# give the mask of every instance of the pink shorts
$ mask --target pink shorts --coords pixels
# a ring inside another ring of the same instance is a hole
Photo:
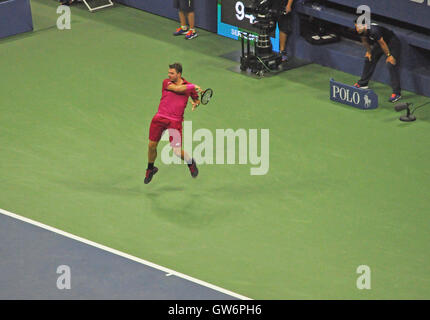
[[[149,133],[149,140],[159,142],[163,133],[167,128],[169,131],[169,140],[172,147],[182,147],[182,121],[177,121],[165,118],[161,116],[156,114],[153,118],[151,122]]]

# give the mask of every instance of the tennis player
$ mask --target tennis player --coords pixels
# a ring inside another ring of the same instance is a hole
[[[168,78],[163,81],[162,88],[162,95],[158,109],[150,124],[148,152],[148,165],[145,178],[143,183],[147,184],[151,181],[154,175],[158,172],[158,168],[154,166],[157,155],[157,147],[163,133],[167,128],[169,132],[169,140],[175,154],[186,162],[189,168],[192,177],[196,178],[198,174],[198,170],[195,162],[182,148],[182,125],[184,112],[190,96],[192,99],[192,110],[193,112],[200,103],[198,94],[202,91],[199,86],[188,82],[182,77],[182,66],[179,62],[169,65]]]

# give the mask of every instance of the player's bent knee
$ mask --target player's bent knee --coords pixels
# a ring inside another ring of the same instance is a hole
[[[158,142],[154,141],[152,141],[150,140],[148,145],[149,149],[156,149],[158,144]]]
[[[182,149],[180,148],[173,148],[173,151],[176,156],[181,157],[182,153]]]

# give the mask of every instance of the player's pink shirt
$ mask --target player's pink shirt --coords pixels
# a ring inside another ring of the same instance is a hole
[[[182,93],[178,93],[168,90],[167,89],[168,85],[173,84],[169,79],[164,79],[162,86],[162,95],[159,106],[157,114],[158,115],[165,118],[176,121],[183,121],[183,116],[188,100],[190,96],[194,99],[198,99],[198,95],[195,89],[188,88],[186,92]],[[190,84],[182,77],[183,83],[181,84],[185,85]]]

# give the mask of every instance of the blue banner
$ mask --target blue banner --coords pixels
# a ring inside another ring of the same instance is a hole
[[[365,110],[370,109],[376,109],[378,106],[378,97],[372,90],[368,89],[362,89],[358,88],[338,82],[334,81],[334,79],[330,79],[330,99],[337,102]]]

